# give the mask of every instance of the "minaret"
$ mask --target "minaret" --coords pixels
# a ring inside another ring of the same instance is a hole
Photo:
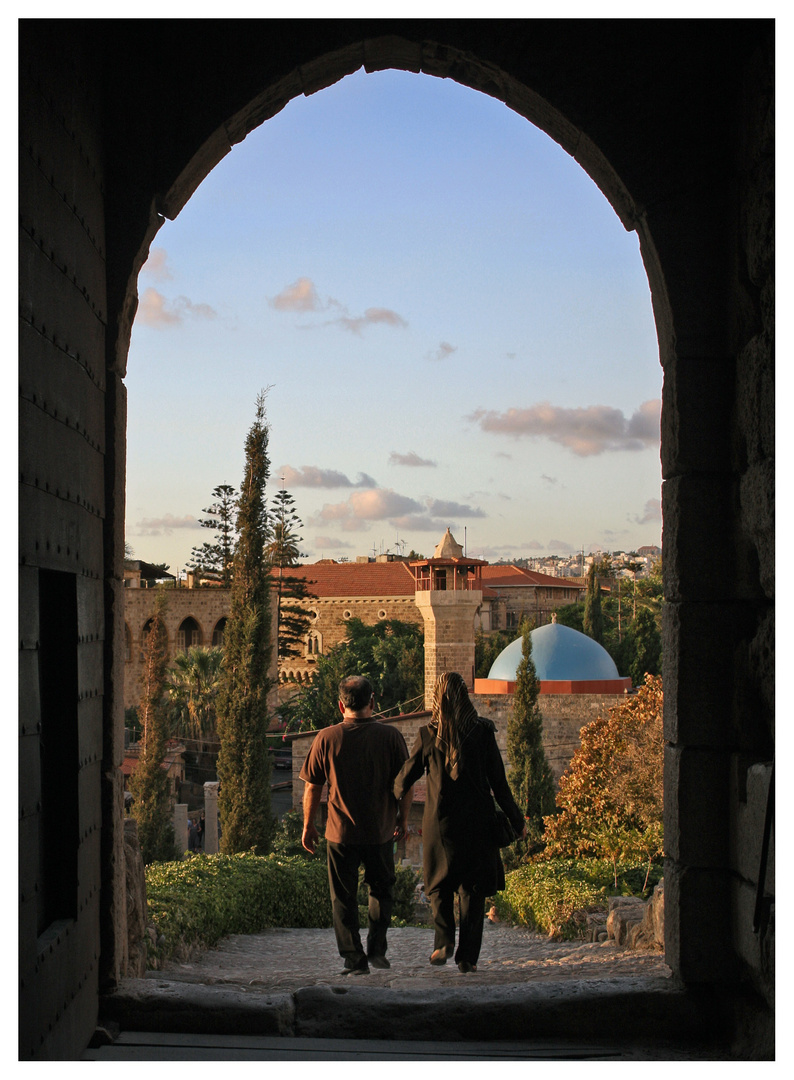
[[[482,604],[481,566],[487,565],[485,561],[466,558],[448,528],[432,558],[414,561],[409,564],[415,577],[415,604],[423,616],[425,631],[425,708],[431,708],[435,684],[439,675],[446,671],[457,671],[463,678],[468,688],[473,691],[475,659],[474,619]]]

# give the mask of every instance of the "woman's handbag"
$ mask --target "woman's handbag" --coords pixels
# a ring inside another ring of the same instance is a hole
[[[500,808],[494,805],[494,814],[492,826],[492,838],[497,847],[502,848],[508,846],[518,838],[508,817]]]

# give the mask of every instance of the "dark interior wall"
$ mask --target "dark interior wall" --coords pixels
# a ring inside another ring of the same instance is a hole
[[[104,605],[107,458],[105,337],[107,322],[103,180],[98,78],[79,39],[68,49],[54,37],[34,41],[20,53],[19,446],[20,667],[19,684],[19,989],[20,1057],[66,1058],[93,1033],[99,981],[101,879],[103,740],[106,716],[104,654],[107,631]]]
[[[20,642],[20,788],[22,845],[37,855],[20,866],[21,1055],[62,1058],[81,1046],[93,1028],[98,981],[112,985],[124,969],[124,891],[121,861],[119,776],[124,634],[119,600],[124,516],[125,370],[137,275],[163,217],[174,217],[207,172],[233,145],[298,94],[315,92],[353,70],[398,67],[454,79],[499,98],[553,136],[598,182],[627,228],[637,228],[652,291],[664,374],[662,442],[666,611],[665,644],[667,955],[681,981],[726,987],[750,981],[769,997],[771,926],[756,934],[751,927],[765,795],[773,749],[773,502],[774,498],[773,235],[773,22],[731,20],[450,20],[76,21],[22,21],[20,60]],[[42,571],[74,574],[76,602],[78,788],[77,913],[50,939],[34,927],[41,842],[40,681],[47,678],[37,624]]]

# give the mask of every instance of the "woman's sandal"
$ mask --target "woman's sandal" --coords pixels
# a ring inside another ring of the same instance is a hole
[[[430,957],[430,965],[439,966],[446,964],[447,959],[454,953],[454,946],[444,946],[444,947],[434,950]]]

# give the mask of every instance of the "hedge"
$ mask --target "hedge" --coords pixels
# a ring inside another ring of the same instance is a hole
[[[146,868],[148,922],[154,926],[158,945],[149,947],[149,967],[159,968],[165,960],[188,955],[192,949],[210,947],[226,935],[253,933],[272,927],[331,927],[331,909],[325,861],[294,856],[256,856],[250,852],[232,855],[219,854],[195,857],[184,861],[152,864]]]
[[[619,895],[647,896],[662,876],[662,868],[659,864],[652,867],[646,892],[642,888],[647,870],[647,863],[617,863],[618,886],[616,890],[614,879],[616,869],[611,859],[553,859],[526,864],[507,874],[505,889],[494,898],[497,913],[502,920],[525,926],[553,937],[569,940],[581,936],[583,921],[580,912],[608,910],[610,896]]]
[[[183,861],[151,864],[146,869],[148,923],[154,927],[157,943],[148,942],[148,967],[158,969],[168,960],[186,958],[194,950],[213,946],[225,935],[256,933],[272,927],[307,928],[326,928],[333,925],[325,857],[273,854],[266,856],[243,853],[232,855],[201,855]],[[409,920],[413,913],[413,892],[416,876],[409,868],[397,867],[394,924]]]

